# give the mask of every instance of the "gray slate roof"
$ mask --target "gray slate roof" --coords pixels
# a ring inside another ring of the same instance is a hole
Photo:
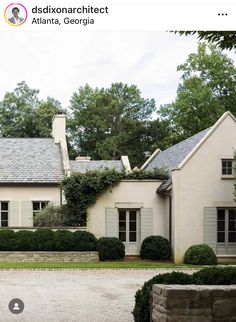
[[[0,183],[59,183],[63,178],[63,170],[59,143],[55,144],[53,138],[0,138]]]
[[[185,140],[179,143],[174,145],[166,150],[162,151],[147,165],[146,169],[149,170],[156,168],[160,168],[164,167],[168,169],[170,174],[171,169],[173,169],[177,167],[187,156],[194,148],[206,134],[210,129],[211,128],[208,128]]]
[[[117,170],[118,171],[123,171],[124,169],[123,165],[121,161],[122,160],[108,160],[90,161],[84,160],[82,161],[70,161],[71,172],[78,172],[85,173],[86,171],[104,168],[108,168],[111,169],[113,168]]]

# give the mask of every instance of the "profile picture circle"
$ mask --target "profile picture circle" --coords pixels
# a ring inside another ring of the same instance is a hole
[[[4,15],[6,22],[12,26],[19,26],[25,23],[26,20],[28,15],[27,10],[25,6],[19,3],[11,3],[11,4],[7,6],[5,10]]]

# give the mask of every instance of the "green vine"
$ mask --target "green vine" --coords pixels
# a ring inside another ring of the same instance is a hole
[[[63,180],[61,184],[61,188],[63,189],[67,204],[69,216],[67,220],[67,225],[75,226],[76,225],[81,225],[81,226],[86,224],[87,210],[89,206],[95,203],[99,194],[103,192],[107,189],[117,184],[124,179],[156,179],[163,180],[168,178],[167,172],[161,168],[161,170],[157,169],[152,171],[142,171],[136,170],[132,172],[128,173],[118,171],[114,169],[106,169],[88,171],[84,174],[80,173],[75,173],[68,177]]]

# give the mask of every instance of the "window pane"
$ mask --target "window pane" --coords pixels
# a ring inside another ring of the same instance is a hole
[[[42,209],[47,206],[48,202],[46,200],[45,202],[41,202],[41,209]]]
[[[119,210],[119,220],[126,220],[126,211],[123,211]]]
[[[8,221],[1,221],[1,227],[8,227]]]
[[[1,202],[1,210],[8,210],[8,203],[6,202]]]
[[[129,238],[130,242],[136,242],[136,232],[130,232],[129,234]]]
[[[136,221],[136,211],[130,211],[130,222],[132,220]]]
[[[40,210],[40,203],[38,202],[33,202],[33,210]]]
[[[236,210],[234,209],[229,209],[229,220],[236,220]]]
[[[1,220],[8,220],[8,213],[6,212],[1,212]]]
[[[225,242],[225,232],[218,232],[217,235],[217,242]]]
[[[236,221],[229,221],[229,229],[227,230],[232,231],[236,231]]]
[[[135,233],[136,229],[136,222],[130,222],[130,231],[134,231]]]
[[[119,239],[124,242],[126,241],[126,232],[119,232]]]
[[[228,237],[228,241],[231,242],[236,242],[236,232],[229,232]]]
[[[225,231],[225,221],[218,221],[217,226],[217,230],[220,231]]]
[[[125,221],[121,221],[120,223],[119,221],[119,231],[126,231],[126,222]]]
[[[218,209],[217,213],[218,215],[218,220],[225,220],[225,210],[223,209]]]

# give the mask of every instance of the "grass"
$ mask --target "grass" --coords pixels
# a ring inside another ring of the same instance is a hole
[[[196,269],[203,268],[200,266],[189,265],[183,264],[176,264],[169,262],[165,263],[161,262],[156,262],[137,260],[139,261],[123,261],[101,262],[0,262],[0,269],[159,269]]]

